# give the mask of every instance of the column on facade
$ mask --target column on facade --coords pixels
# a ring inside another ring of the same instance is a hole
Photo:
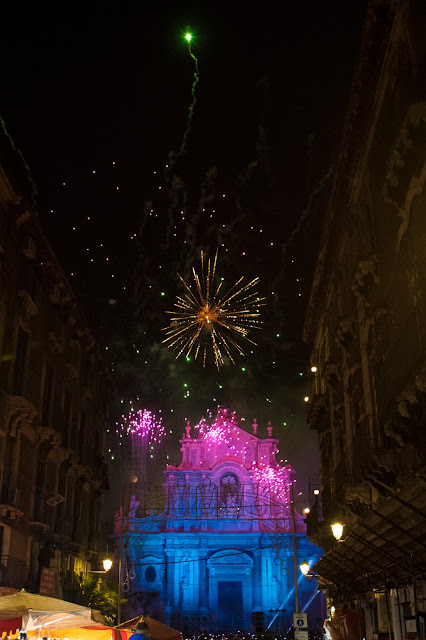
[[[169,602],[173,609],[178,607],[179,602],[176,602],[174,589],[176,582],[176,563],[174,562],[175,558],[175,550],[171,548],[165,548],[166,562],[166,603]]]
[[[207,608],[208,606],[207,574],[207,558],[208,548],[202,547],[197,550],[198,556],[198,562],[194,564],[196,564],[196,571],[198,583],[199,584],[198,597],[199,598],[198,605],[201,608]]]

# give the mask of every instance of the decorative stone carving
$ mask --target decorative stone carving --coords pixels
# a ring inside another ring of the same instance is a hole
[[[409,107],[403,124],[396,139],[394,147],[389,159],[386,176],[383,187],[383,196],[386,202],[394,206],[402,220],[398,232],[397,247],[399,251],[402,239],[410,223],[412,202],[415,196],[420,195],[423,191],[426,179],[426,163],[417,168],[416,176],[405,170],[407,165],[415,165],[418,155],[423,153],[426,122],[426,102],[419,102]]]
[[[341,320],[337,329],[335,339],[338,345],[345,351],[349,354],[351,344],[356,334],[354,318],[350,317],[350,318],[343,319]]]
[[[63,346],[58,339],[56,335],[52,332],[48,332],[48,336],[47,337],[49,346],[51,353],[56,355],[58,354],[62,354],[64,350]]]
[[[346,482],[343,490],[345,499],[348,503],[359,501],[368,505],[371,504],[371,487],[368,483],[358,482]]]
[[[320,430],[330,428],[329,416],[328,403],[325,395],[321,394],[316,394],[313,398],[310,407],[308,417],[308,422],[313,429]]]
[[[6,408],[5,423],[7,426],[9,432],[12,436],[16,436],[20,427],[21,427],[23,423],[29,424],[27,423],[33,424],[36,416],[37,416],[37,411],[33,404],[21,396],[11,396],[9,399],[8,404]]]
[[[352,289],[356,296],[360,297],[366,301],[370,290],[373,284],[379,282],[379,279],[377,271],[378,267],[377,257],[374,255],[369,258],[360,261],[357,266],[352,287]]]
[[[82,388],[82,398],[86,400],[87,399],[91,399],[92,397],[92,389],[88,385],[84,385]]]
[[[370,452],[372,458],[377,465],[387,471],[393,471],[397,468],[398,464],[398,459],[399,451],[396,449],[374,449]]]
[[[78,371],[76,367],[70,363],[67,363],[65,366],[64,375],[65,381],[68,385],[73,383],[78,379],[79,375]]]
[[[407,430],[405,425],[397,425],[390,421],[384,422],[384,431],[385,435],[393,440],[401,447],[403,447],[405,443],[407,435]]]
[[[19,211],[19,213],[16,219],[16,226],[18,230],[24,223],[25,223],[29,221],[31,216],[30,211],[26,208],[24,209],[22,205],[21,207],[17,207],[17,211]]]
[[[38,308],[36,304],[28,292],[21,288],[18,292],[18,296],[21,302],[20,307],[20,322],[25,331],[30,331],[30,327],[31,319],[38,314]]]
[[[48,442],[52,448],[56,448],[60,447],[61,441],[61,437],[59,433],[50,427],[38,426],[36,430],[36,445],[39,446],[43,443]]]
[[[327,384],[333,386],[331,387],[336,388],[341,381],[341,372],[340,367],[337,363],[333,362],[327,362],[324,369],[324,376]]]

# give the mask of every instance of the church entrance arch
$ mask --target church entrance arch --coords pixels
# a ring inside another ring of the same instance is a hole
[[[241,629],[247,630],[250,624],[252,607],[252,576],[254,563],[252,558],[244,552],[234,549],[224,549],[212,555],[207,562],[209,586],[209,606],[211,618],[218,631]]]

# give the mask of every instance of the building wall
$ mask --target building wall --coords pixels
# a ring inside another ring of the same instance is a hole
[[[99,522],[105,478],[105,466],[102,459],[107,408],[105,399],[111,386],[110,376],[98,352],[77,299],[40,225],[37,215],[14,187],[4,167],[0,166],[0,537],[2,584],[17,587],[37,588],[40,550],[44,548],[50,558],[46,561],[62,577],[81,561],[88,570],[99,552]]]
[[[345,535],[349,534],[353,525],[369,515],[383,499],[391,497],[415,476],[424,477],[426,439],[424,427],[426,379],[426,188],[426,70],[425,51],[426,13],[423,3],[409,0],[379,2],[372,0],[368,5],[344,128],[328,205],[323,213],[323,229],[304,330],[304,338],[313,345],[310,364],[317,369],[312,373],[308,420],[318,434],[321,453],[323,522],[317,522],[317,510],[313,509],[308,520],[309,537],[330,552],[335,543],[329,530],[333,518],[345,523]]]
[[[318,369],[312,376],[308,421],[318,432],[321,447],[325,510],[343,496],[355,503],[375,503],[387,491],[380,482],[395,488],[424,463],[425,439],[421,428],[424,397],[426,328],[425,313],[426,277],[426,114],[425,45],[420,33],[425,24],[425,13],[420,3],[403,0],[399,2],[370,2],[343,137],[342,146],[328,207],[324,214],[324,229],[304,331],[304,338],[314,344],[310,363]]]

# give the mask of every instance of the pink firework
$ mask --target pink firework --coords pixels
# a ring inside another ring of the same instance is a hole
[[[121,430],[120,437],[124,436],[130,438],[131,456],[136,466],[146,470],[148,463],[155,458],[158,449],[166,433],[163,425],[161,416],[157,417],[154,413],[146,409],[139,409],[141,410],[131,412],[126,416],[122,416]]]
[[[228,444],[228,436],[226,427],[222,425],[218,425],[214,424],[209,428],[205,434],[204,439],[206,446],[216,446],[220,444]]]
[[[200,435],[204,436],[204,443],[208,449],[222,445],[228,445],[231,440],[231,430],[236,424],[235,413],[230,413],[225,409],[218,408],[217,415],[213,422],[209,424],[203,419],[194,427],[199,429]]]
[[[290,503],[290,495],[292,482],[291,471],[285,467],[275,466],[262,466],[254,470],[253,477],[258,486],[260,492],[268,491],[274,496],[279,499],[280,502],[289,505]]]

